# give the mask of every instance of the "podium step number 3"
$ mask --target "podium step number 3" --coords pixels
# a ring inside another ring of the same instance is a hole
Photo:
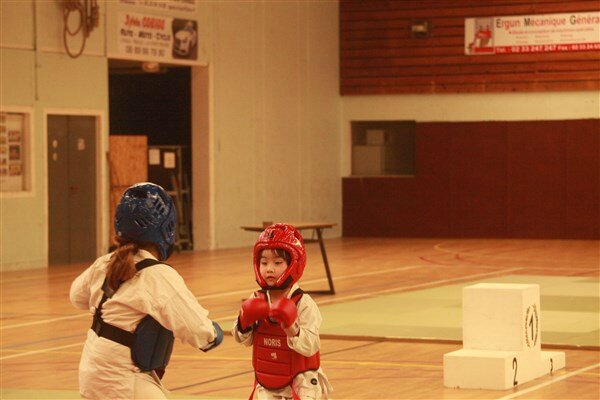
[[[527,382],[565,367],[565,352],[541,351],[541,330],[539,285],[531,284],[511,284],[481,283],[463,288],[463,349],[444,354],[444,386],[456,388],[488,389],[505,390]]]

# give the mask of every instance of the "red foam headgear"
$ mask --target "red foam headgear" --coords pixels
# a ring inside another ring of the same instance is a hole
[[[260,235],[254,247],[253,256],[253,264],[257,283],[264,289],[285,289],[300,279],[306,264],[306,253],[303,238],[296,228],[288,224],[279,223],[267,227]],[[260,273],[260,258],[261,252],[266,249],[282,249],[288,252],[291,258],[290,264],[284,273],[278,279],[273,286],[269,286]]]

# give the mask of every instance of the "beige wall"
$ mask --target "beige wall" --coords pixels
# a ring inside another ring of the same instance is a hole
[[[71,59],[62,52],[62,12],[57,1],[36,2],[25,0],[16,2],[2,2],[0,20],[2,28],[1,57],[1,108],[30,110],[32,114],[31,148],[32,168],[32,190],[25,193],[0,195],[1,230],[0,237],[1,270],[47,267],[48,249],[46,155],[46,142],[45,119],[47,113],[97,115],[100,120],[100,132],[96,167],[106,176],[106,164],[101,156],[106,151],[108,99],[107,76],[107,58],[97,55],[104,47],[104,36],[101,28],[93,33],[83,55],[76,60]],[[103,184],[103,179],[99,179],[98,220],[98,231],[106,230],[107,212],[105,208],[106,189]],[[98,251],[106,247],[106,243],[98,242]]]
[[[20,2],[14,1],[2,1],[0,4],[0,46],[4,47],[8,46],[12,48],[29,49],[34,49],[34,32],[33,25],[34,7],[32,1],[24,1]]]
[[[209,67],[194,67],[192,76],[193,110],[194,223],[197,248],[217,248],[250,245],[256,237],[240,230],[239,225],[267,220],[323,220],[341,223],[340,142],[338,79],[338,1],[258,1],[198,1],[198,18],[200,29],[200,59]],[[25,1],[1,3],[2,107],[29,107],[33,112],[33,191],[21,197],[1,195],[1,270],[47,267],[48,253],[45,117],[47,113],[97,114],[101,119],[98,156],[99,180],[99,253],[108,247],[107,167],[104,154],[108,149],[108,52],[114,49],[114,22],[120,9],[115,2],[100,1],[100,26],[92,34],[81,57],[74,60],[63,54],[61,1]],[[339,235],[339,228],[327,236]]]
[[[341,204],[338,69],[338,3],[333,1],[308,2],[304,1],[273,2],[269,1],[210,2],[211,37],[209,77],[211,89],[209,104],[211,118],[207,141],[210,148],[211,167],[201,179],[209,179],[210,193],[205,205],[211,217],[204,243],[196,243],[203,248],[216,248],[251,245],[257,236],[240,230],[240,225],[259,223],[263,221],[332,221],[341,224]],[[327,236],[339,236],[339,228]],[[195,220],[195,227],[206,222]],[[194,237],[203,237],[199,231]]]
[[[363,120],[414,120],[418,122],[489,121],[544,120],[558,120],[600,118],[600,94],[596,91],[586,91],[585,92],[517,93],[469,94],[373,96],[344,96],[341,101],[342,112],[341,167],[342,176],[349,176],[351,172],[351,122]]]

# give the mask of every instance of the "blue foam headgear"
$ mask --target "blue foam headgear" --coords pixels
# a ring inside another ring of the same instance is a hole
[[[160,255],[160,260],[164,261],[170,256],[175,239],[175,208],[172,199],[161,186],[151,183],[145,182],[133,185],[126,190],[116,208],[114,221],[116,235],[132,242],[149,242],[157,245]]]

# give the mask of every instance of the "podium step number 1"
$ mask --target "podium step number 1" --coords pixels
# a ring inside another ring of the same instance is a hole
[[[541,351],[541,329],[539,284],[515,284],[481,283],[463,288],[463,349],[445,354],[443,362],[444,366],[444,386],[456,388],[488,389],[505,390],[527,382],[565,367],[565,352]]]

